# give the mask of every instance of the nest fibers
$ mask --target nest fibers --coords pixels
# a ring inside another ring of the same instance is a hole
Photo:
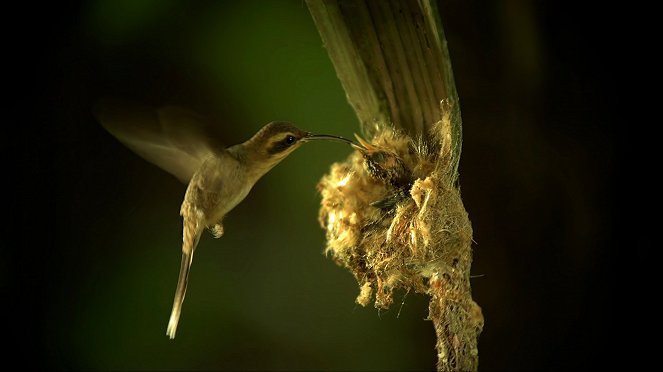
[[[433,320],[438,336],[438,369],[476,369],[477,352],[476,339],[484,324],[480,307],[471,299],[470,280],[472,228],[455,183],[456,177],[452,158],[449,114],[432,127],[431,138],[426,142],[413,139],[392,129],[383,130],[368,142],[360,139],[366,150],[353,152],[345,162],[333,164],[328,175],[324,176],[317,186],[322,198],[319,220],[326,232],[327,244],[325,251],[340,265],[350,270],[358,282],[360,290],[356,302],[365,307],[374,299],[376,308],[388,308],[393,302],[393,291],[400,288],[430,295],[429,319]]]

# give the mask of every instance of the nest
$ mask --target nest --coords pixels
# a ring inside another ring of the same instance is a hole
[[[348,269],[355,277],[359,285],[358,304],[365,306],[374,301],[375,307],[385,309],[393,303],[394,291],[398,289],[411,290],[431,296],[429,319],[434,321],[438,337],[439,368],[444,369],[476,369],[476,339],[483,326],[483,319],[480,308],[471,298],[470,281],[472,227],[456,186],[450,143],[448,115],[433,127],[428,141],[412,138],[393,129],[384,129],[368,141],[360,139],[367,151],[355,151],[343,162],[333,164],[329,173],[322,178],[317,187],[323,199],[318,219],[328,238],[325,253],[339,265]],[[463,360],[474,360],[474,364],[467,365]]]

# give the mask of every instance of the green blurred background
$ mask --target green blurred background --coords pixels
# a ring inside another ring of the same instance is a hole
[[[0,266],[12,347],[4,352],[29,368],[96,370],[433,370],[436,361],[432,324],[426,320],[428,299],[420,295],[399,293],[389,312],[354,304],[359,289],[350,274],[323,256],[324,234],[317,221],[319,199],[314,187],[333,161],[343,160],[351,150],[334,142],[305,145],[258,182],[250,196],[225,218],[226,235],[218,241],[204,234],[197,252],[177,338],[171,342],[165,334],[180,262],[181,220],[178,212],[186,186],[121,145],[94,120],[89,108],[100,95],[112,95],[150,105],[179,104],[208,116],[232,144],[243,141],[270,120],[288,120],[309,131],[351,136],[359,128],[303,1],[128,1],[97,0],[6,12],[15,22],[3,32],[12,52],[6,57],[15,69],[6,71],[13,94],[7,105],[21,111],[15,118],[18,134],[4,136],[13,179],[22,191],[9,196],[10,231],[17,241],[4,249]],[[603,36],[615,11],[604,7],[602,13],[556,2],[502,1],[441,1],[440,7],[456,77],[464,122],[464,142],[460,169],[462,194],[475,231],[473,295],[482,308],[487,322],[479,343],[481,370],[584,368],[616,347],[605,326],[614,311],[610,300],[618,279],[613,275],[618,243],[613,178],[617,162],[611,107],[617,87],[609,77],[615,61],[606,47],[619,42],[619,35]],[[645,235],[634,246],[652,244]],[[639,250],[631,259],[643,259]]]

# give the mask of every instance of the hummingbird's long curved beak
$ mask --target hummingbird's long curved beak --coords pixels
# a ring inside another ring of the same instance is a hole
[[[343,142],[348,144],[357,149],[364,151],[367,150],[363,146],[349,139],[339,136],[320,134],[307,133],[307,135],[301,139],[303,141],[318,140],[327,140]]]

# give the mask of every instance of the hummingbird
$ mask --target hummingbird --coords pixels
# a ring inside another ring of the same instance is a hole
[[[223,218],[248,195],[255,183],[270,170],[304,143],[317,140],[328,140],[344,142],[358,148],[363,148],[351,140],[338,136],[306,132],[288,122],[274,121],[267,124],[245,142],[227,147],[222,146],[212,129],[199,114],[177,106],[168,106],[157,108],[132,105],[110,99],[102,99],[93,109],[96,119],[117,139],[143,158],[175,176],[187,186],[180,212],[183,219],[183,236],[181,265],[171,313],[166,334],[171,340],[175,337],[185,296],[194,253],[203,232],[208,228],[217,239],[223,235]]]

